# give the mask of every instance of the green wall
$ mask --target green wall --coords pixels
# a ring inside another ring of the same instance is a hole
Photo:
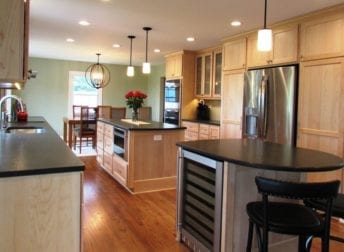
[[[28,80],[24,90],[15,92],[22,97],[23,101],[27,106],[29,115],[36,116],[43,116],[59,135],[62,135],[63,125],[62,118],[68,115],[68,93],[69,71],[84,71],[88,66],[95,62],[84,62],[61,60],[37,58],[29,58],[29,64],[30,68],[38,72],[36,79]],[[157,94],[160,92],[160,76],[162,73],[163,66],[153,66],[151,75],[142,75],[140,67],[135,67],[135,77],[126,77],[126,66],[122,65],[106,64],[110,71],[111,80],[108,86],[103,89],[103,105],[121,106],[125,106],[125,93],[131,90],[139,90],[147,93],[148,97],[146,102],[146,106],[152,106],[153,120],[159,120],[159,108],[158,106],[160,98]]]
[[[161,65],[154,66],[153,65],[151,74],[148,77],[147,94],[148,92],[149,96],[147,100],[147,106],[153,107],[152,108],[152,120],[157,121],[158,121],[162,120],[160,108],[163,106],[162,101],[163,101],[163,97],[161,85],[161,77],[165,77],[165,65],[163,64]]]

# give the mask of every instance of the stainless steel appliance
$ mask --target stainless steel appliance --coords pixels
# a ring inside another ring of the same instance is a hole
[[[243,137],[252,138],[260,138],[272,142],[284,144],[295,144],[296,113],[297,91],[297,87],[298,69],[296,65],[290,66],[275,67],[262,69],[250,70],[245,73],[244,94],[243,117]]]
[[[114,138],[113,149],[114,153],[126,160],[126,138],[127,134],[126,130],[116,127],[114,127]]]
[[[164,87],[163,104],[163,122],[172,124],[179,125],[180,121],[180,104],[181,90],[180,85],[181,87],[181,82],[180,78],[175,80],[169,80],[165,81]]]
[[[177,207],[177,239],[183,242],[195,251],[220,251],[221,241],[221,227],[222,205],[223,169],[223,162],[211,159],[183,149],[179,157]]]

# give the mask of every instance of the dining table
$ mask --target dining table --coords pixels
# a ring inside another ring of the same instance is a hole
[[[80,117],[71,118],[67,117],[63,117],[63,140],[67,143],[70,148],[72,148],[73,142],[73,128],[78,125],[80,124]],[[87,120],[83,120],[83,123],[92,124],[96,125],[97,120],[95,119],[97,118],[90,118]]]

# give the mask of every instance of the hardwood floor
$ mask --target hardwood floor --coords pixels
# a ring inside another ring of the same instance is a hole
[[[116,182],[98,165],[94,156],[92,157],[79,157],[86,165],[84,180],[83,232],[83,242],[84,252],[110,252],[118,251],[122,252],[131,251],[131,252],[160,251],[168,252],[189,251],[186,247],[175,240],[175,225],[176,199],[175,190],[170,190],[158,192],[132,195]],[[338,236],[344,237],[344,224],[337,221],[333,221],[332,229],[334,234]],[[339,243],[331,240],[330,252],[344,252],[344,243]],[[321,252],[320,243],[318,239],[314,239],[311,252]]]

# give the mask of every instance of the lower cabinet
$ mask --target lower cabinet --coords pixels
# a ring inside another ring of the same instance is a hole
[[[119,182],[124,185],[128,184],[127,183],[127,177],[128,163],[120,157],[115,154],[114,154],[112,158],[112,174],[117,180]]]
[[[183,120],[182,125],[187,128],[185,132],[185,140],[188,141],[206,139],[219,139],[220,137],[220,127],[216,125],[214,125],[202,123],[194,122],[184,121]]]

